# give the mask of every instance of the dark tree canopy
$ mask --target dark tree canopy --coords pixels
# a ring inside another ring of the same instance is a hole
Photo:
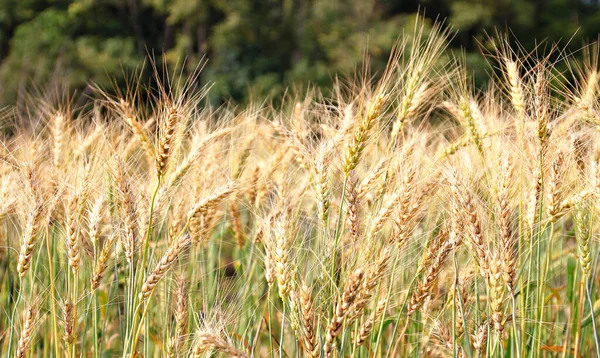
[[[43,88],[57,82],[84,93],[89,82],[105,87],[124,86],[126,78],[138,70],[149,56],[155,58],[159,66],[167,65],[171,70],[184,63],[183,75],[191,73],[203,59],[209,60],[199,78],[200,84],[213,84],[210,100],[217,103],[229,98],[242,102],[252,97],[280,96],[288,87],[301,92],[307,85],[328,86],[336,75],[352,75],[368,51],[374,71],[381,70],[399,34],[413,32],[418,12],[426,14],[425,26],[429,27],[437,18],[456,31],[451,47],[463,52],[469,66],[475,72],[485,73],[488,65],[481,53],[488,47],[487,34],[509,32],[526,49],[533,49],[541,40],[558,41],[574,50],[597,38],[600,27],[600,2],[596,0],[401,0],[72,0],[0,0],[0,92],[2,105],[15,103],[31,88]],[[144,81],[151,76],[150,66],[145,66],[141,76]]]

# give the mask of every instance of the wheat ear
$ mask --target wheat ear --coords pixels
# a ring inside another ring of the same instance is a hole
[[[302,331],[304,339],[304,347],[307,354],[312,357],[319,357],[319,348],[315,328],[314,311],[311,298],[311,290],[305,283],[300,287],[299,302],[301,317]]]
[[[158,283],[175,262],[179,255],[190,243],[189,235],[182,234],[180,237],[171,244],[164,255],[160,260],[153,271],[148,276],[143,283],[141,293],[140,291],[139,297],[141,300],[146,299],[150,296]]]
[[[167,116],[162,129],[156,159],[156,169],[158,177],[162,178],[165,174],[171,152],[171,148],[179,119],[180,115],[177,107],[171,106],[167,112]]]
[[[16,358],[25,358],[30,345],[32,340],[35,329],[36,319],[38,313],[38,309],[35,305],[31,305],[26,311],[23,318],[21,330],[21,334],[19,338],[16,354]]]
[[[236,358],[244,358],[249,356],[244,352],[235,347],[232,343],[213,333],[199,329],[196,333],[195,338],[196,342],[193,348],[191,357],[200,358],[202,354],[212,349],[217,350],[230,356]]]
[[[373,126],[378,118],[380,117],[385,98],[384,94],[377,94],[368,107],[367,112],[355,132],[351,143],[347,148],[344,166],[344,172],[346,176],[355,168],[359,161],[366,144],[370,130]]]
[[[334,313],[329,322],[326,332],[325,342],[323,346],[323,350],[326,357],[331,356],[334,346],[333,346],[335,338],[341,333],[344,321],[354,302],[358,293],[364,276],[364,273],[362,269],[356,269],[348,279],[343,292],[335,307]]]
[[[63,318],[64,316],[64,329],[63,340],[68,344],[73,344],[74,340],[74,335],[76,315],[76,306],[71,302],[69,301],[65,303]]]
[[[94,291],[99,287],[101,281],[104,276],[107,266],[107,262],[110,257],[113,250],[113,246],[116,238],[112,235],[106,239],[104,243],[101,251],[97,258],[95,263],[91,280],[91,290]]]

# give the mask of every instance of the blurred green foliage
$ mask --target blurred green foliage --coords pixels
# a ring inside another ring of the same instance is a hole
[[[217,103],[230,98],[242,102],[252,97],[281,96],[289,87],[302,92],[310,84],[328,87],[337,75],[348,76],[359,70],[366,50],[375,73],[382,69],[394,43],[402,33],[410,34],[414,29],[417,13],[425,13],[427,27],[436,19],[445,19],[445,25],[457,30],[450,46],[464,56],[473,71],[485,74],[488,65],[479,50],[491,46],[486,36],[509,29],[526,49],[533,49],[540,40],[559,41],[573,49],[580,48],[586,41],[595,40],[600,30],[600,1],[595,0],[358,0],[23,0],[0,0],[0,105],[18,102],[30,88],[44,88],[55,83],[65,84],[73,90],[86,93],[88,84],[94,83],[106,88],[125,86],[127,77],[140,70],[142,63],[150,57],[171,69],[183,64],[183,76],[193,72],[204,59],[208,60],[199,78],[199,85],[213,84],[210,101]],[[152,72],[149,65],[141,71],[142,81],[148,80]]]

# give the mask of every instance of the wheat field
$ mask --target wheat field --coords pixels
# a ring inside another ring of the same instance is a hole
[[[600,109],[596,47],[588,46],[580,63],[558,51],[542,54],[509,47],[505,38],[494,38],[497,50],[488,57],[496,71],[486,90],[476,90],[462,59],[450,56],[446,48],[451,35],[438,24],[426,35],[420,31],[400,37],[385,72],[371,77],[366,70],[349,80],[339,80],[327,95],[314,90],[301,97],[287,96],[280,105],[257,103],[245,107],[201,105],[208,88],[196,88],[193,75],[187,82],[173,75],[149,88],[133,83],[129,91],[114,96],[98,88],[91,105],[81,110],[63,102],[33,101],[29,116],[4,119],[0,166],[0,353],[8,357],[513,357],[600,357],[597,329],[600,301],[598,266],[600,195]]]

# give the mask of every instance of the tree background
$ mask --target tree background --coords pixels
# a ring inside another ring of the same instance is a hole
[[[140,74],[142,83],[153,75],[147,59],[152,56],[160,67],[167,65],[171,70],[180,64],[184,77],[193,72],[205,58],[206,64],[198,79],[198,85],[212,84],[209,101],[217,104],[230,99],[242,103],[252,98],[276,98],[286,93],[287,87],[300,92],[312,85],[328,88],[337,76],[351,76],[359,68],[366,51],[375,72],[383,68],[394,42],[402,32],[412,34],[418,14],[425,14],[425,27],[430,26],[436,18],[445,20],[444,25],[453,29],[452,50],[465,57],[469,68],[484,79],[490,70],[481,50],[489,47],[487,35],[509,30],[525,49],[532,49],[542,40],[557,41],[573,50],[579,49],[587,42],[596,40],[600,31],[600,0],[252,0],[0,0],[0,105],[18,104],[34,89],[43,90],[54,83],[65,85],[72,93],[87,94],[91,83],[114,90],[124,87],[132,73]]]

